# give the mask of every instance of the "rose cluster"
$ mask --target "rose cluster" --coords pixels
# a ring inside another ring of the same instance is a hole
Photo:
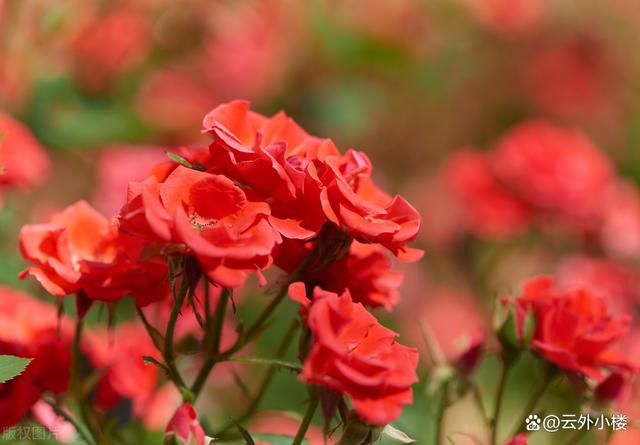
[[[478,237],[493,240],[510,239],[533,227],[582,234],[598,241],[606,252],[618,257],[636,257],[640,252],[640,202],[638,191],[632,184],[618,176],[613,165],[601,150],[584,134],[576,130],[561,127],[542,120],[531,120],[515,125],[486,152],[471,147],[457,150],[444,163],[440,175],[446,191],[457,204],[456,211],[465,228]]]
[[[105,333],[92,329],[81,344],[93,367],[107,369],[99,379],[94,401],[99,409],[108,409],[122,397],[133,401],[134,414],[148,419],[151,401],[161,396],[157,371],[146,368],[140,356],[162,360],[171,380],[184,392],[185,385],[171,353],[174,336],[191,336],[215,352],[205,350],[203,369],[211,370],[216,360],[207,365],[207,353],[232,354],[242,349],[263,328],[260,317],[254,327],[230,342],[221,337],[222,333],[198,335],[199,328],[224,315],[229,292],[243,286],[254,275],[261,286],[267,285],[274,266],[287,273],[292,296],[304,303],[303,318],[308,346],[303,350],[301,380],[350,398],[355,414],[369,424],[384,425],[394,420],[412,399],[411,385],[416,381],[417,351],[396,343],[397,334],[381,325],[367,308],[382,307],[390,311],[397,302],[402,273],[392,270],[392,255],[403,261],[418,261],[423,252],[408,246],[419,230],[420,215],[403,197],[385,194],[372,180],[372,165],[366,154],[352,149],[342,154],[331,140],[311,136],[282,112],[270,118],[251,111],[247,102],[235,101],[219,106],[204,117],[203,132],[212,137],[208,148],[181,148],[153,167],[145,179],[130,183],[122,208],[110,221],[82,200],[54,215],[48,223],[25,225],[20,234],[21,253],[32,264],[21,275],[35,277],[46,291],[57,297],[76,294],[80,316],[94,300],[113,304],[129,295],[138,307],[164,307],[159,316],[142,318],[151,334],[167,322],[167,344],[154,355],[155,338],[138,340],[145,330],[142,324],[130,323],[117,326],[115,350],[105,346]],[[191,405],[183,405],[175,416],[196,419]],[[191,328],[176,329],[176,322],[193,313]],[[287,292],[287,287],[266,309],[264,320]],[[197,284],[203,276],[210,286],[205,298]],[[173,421],[169,428],[181,437],[189,434],[176,428]],[[193,383],[196,395],[202,384]]]

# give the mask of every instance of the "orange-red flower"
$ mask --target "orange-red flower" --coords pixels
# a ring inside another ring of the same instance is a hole
[[[614,316],[609,313],[605,299],[595,295],[587,289],[579,288],[563,292],[556,290],[553,278],[541,277],[528,281],[523,288],[523,294],[517,299],[518,329],[522,332],[524,316],[529,311],[535,314],[536,322],[532,346],[546,359],[567,371],[579,373],[599,381],[604,378],[603,370],[618,371],[626,374],[637,369],[637,364],[632,363],[626,356],[615,351],[614,346],[628,333],[631,319],[629,315]]]
[[[140,306],[165,297],[167,285],[167,267],[165,262],[153,259],[141,260],[143,246],[141,242],[119,232],[111,222],[97,212],[86,201],[79,201],[53,216],[49,223],[24,226],[20,233],[20,246],[22,255],[34,265],[22,272],[21,277],[33,275],[49,293],[58,297],[84,291],[90,299],[105,301],[113,301],[131,294]]]
[[[19,291],[0,286],[0,355],[12,355],[33,359],[22,374],[5,383],[0,383],[0,428],[17,424],[46,390],[58,393],[65,391],[69,382],[69,370],[71,366],[71,358],[69,345],[71,337],[71,327],[65,317],[58,321],[56,308]]]
[[[268,200],[272,209],[271,222],[285,238],[306,240],[316,236],[325,220],[331,221],[362,242],[382,244],[400,258],[407,260],[417,260],[423,255],[421,251],[407,247],[407,243],[415,239],[420,223],[418,212],[400,196],[392,198],[376,187],[371,178],[371,163],[364,153],[350,150],[342,156],[331,141],[310,136],[292,120],[281,112],[270,119],[250,111],[248,102],[236,101],[218,107],[203,119],[205,130],[215,138],[210,147],[211,158],[206,165],[211,171],[225,175],[243,185],[250,200]]]
[[[367,422],[383,425],[395,420],[400,414],[404,405],[412,403],[412,394],[411,385],[417,381],[416,369],[418,360],[417,350],[396,343],[397,334],[381,325],[361,304],[353,302],[348,291],[339,296],[316,288],[307,316],[307,323],[313,336],[311,349],[305,361],[301,378],[307,382],[325,386],[349,396],[353,402],[355,411]]]
[[[355,239],[370,243],[380,243],[401,259],[408,261],[416,261],[422,257],[423,251],[405,246],[409,242],[415,240],[420,224],[420,217],[417,211],[403,198],[399,196],[391,197],[377,187],[370,176],[372,168],[370,161],[364,153],[351,150],[341,156],[328,156],[319,168],[319,176],[323,186],[320,198],[324,212],[328,219],[349,232]]]
[[[204,273],[214,282],[226,287],[240,287],[250,272],[258,273],[270,264],[272,249],[282,240],[269,222],[270,208],[266,202],[250,202],[243,190],[227,177],[178,166],[169,175],[164,182],[158,182],[155,177],[149,177],[143,183],[130,183],[128,200],[119,215],[119,225],[122,232],[165,243],[183,244],[188,251],[197,257]]]

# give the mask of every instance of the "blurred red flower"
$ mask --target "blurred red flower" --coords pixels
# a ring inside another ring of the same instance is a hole
[[[25,188],[36,186],[43,182],[49,172],[50,162],[43,148],[26,126],[6,113],[0,110],[0,186],[7,185]]]
[[[597,381],[601,381],[604,377],[603,370],[617,371],[626,374],[637,369],[637,365],[624,355],[615,351],[613,347],[629,333],[631,317],[627,315],[613,316],[609,314],[605,299],[595,295],[586,288],[563,291],[556,289],[554,279],[546,277],[539,277],[526,282],[521,296],[517,298],[518,329],[521,336],[525,313],[533,312],[537,320],[532,345],[543,357],[558,366],[568,371],[580,373]]]
[[[82,346],[91,363],[101,374],[96,389],[96,404],[102,409],[113,409],[122,397],[131,400],[133,413],[137,417],[142,417],[148,408],[148,404],[155,392],[161,377],[162,372],[157,366],[146,364],[142,357],[146,356],[158,358],[158,353],[144,327],[138,322],[128,322],[118,325],[110,332],[104,327],[94,328],[86,332]]]
[[[20,421],[46,390],[58,393],[65,391],[69,383],[69,370],[71,366],[70,341],[72,336],[70,322],[65,318],[58,320],[56,307],[36,299],[23,292],[0,286],[0,354],[16,356],[33,359],[22,374],[7,382],[0,384],[0,428],[11,426]]]
[[[116,75],[140,62],[148,53],[150,46],[150,32],[144,17],[134,9],[115,8],[107,13],[92,17],[69,41],[68,48],[80,80],[85,87],[92,91],[99,91],[107,87]]]
[[[525,67],[525,82],[534,103],[541,111],[555,115],[574,117],[601,117],[612,110],[614,104],[607,83],[607,75],[611,75],[611,68],[601,43],[592,38],[576,37],[569,40],[557,42],[537,53]]]
[[[49,293],[56,296],[63,296],[82,291],[91,299],[103,301],[114,301],[131,293],[139,307],[165,297],[167,286],[167,263],[153,259],[140,260],[143,247],[142,243],[119,232],[111,222],[97,212],[86,201],[79,201],[53,216],[50,222],[43,224],[25,225],[20,231],[20,247],[23,257],[35,265],[21,272],[21,278],[30,275],[34,276]]]
[[[613,183],[615,171],[612,164],[600,150],[582,133],[556,126],[541,120],[531,120],[517,125],[504,135],[496,144],[490,155],[491,166],[500,180],[526,202],[542,210],[567,217],[569,221],[582,226],[592,226],[600,215],[606,194]]]
[[[461,203],[464,220],[470,231],[478,236],[495,239],[501,239],[516,235],[522,232],[527,228],[533,217],[532,212],[528,205],[521,200],[495,178],[490,161],[486,155],[473,149],[465,148],[457,151],[448,159],[442,167],[441,173],[443,180],[453,194]]]
[[[313,335],[311,350],[305,361],[301,378],[307,382],[326,386],[349,396],[353,402],[355,411],[367,422],[383,425],[391,422],[399,416],[404,405],[412,403],[412,384],[417,381],[416,369],[418,360],[418,351],[396,343],[397,334],[381,325],[361,304],[353,302],[348,291],[339,296],[316,288],[307,317],[307,323]]]

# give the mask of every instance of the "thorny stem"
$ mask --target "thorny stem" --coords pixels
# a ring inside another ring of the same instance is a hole
[[[241,415],[235,421],[230,421],[226,423],[216,431],[213,435],[215,437],[234,427],[235,423],[240,423],[252,416],[256,411],[270,384],[277,371],[277,367],[269,367],[264,376],[256,393],[252,399],[249,405]],[[281,359],[286,353],[286,352],[294,338],[294,334],[299,329],[300,325],[298,320],[294,319],[282,339],[276,351],[275,356],[276,359]]]
[[[53,409],[55,413],[73,426],[81,437],[89,444],[94,444],[96,443],[91,433],[86,430],[77,420],[54,402],[50,401],[45,402]]]
[[[174,339],[174,333],[177,320],[181,310],[189,288],[189,284],[187,279],[184,276],[181,281],[180,290],[174,297],[175,299],[167,326],[163,351],[162,350],[165,363],[169,370],[172,379],[182,392],[187,388],[175,364]]]
[[[316,388],[311,386],[309,388],[310,399],[304,416],[295,437],[292,442],[292,445],[300,445],[304,439],[307,431],[309,427],[319,403],[319,400]]]
[[[83,421],[87,428],[89,433],[92,437],[93,443],[100,444],[104,443],[100,436],[99,428],[96,430],[93,420],[88,408],[84,391],[81,384],[81,362],[82,358],[81,347],[81,338],[84,325],[83,319],[77,318],[75,333],[72,349],[72,361],[71,380],[71,390],[79,405],[80,413]]]
[[[219,356],[220,352],[220,346],[225,315],[230,293],[228,289],[223,289],[216,307],[212,320],[210,321],[211,327],[211,349],[208,353],[208,357],[199,372],[191,389],[194,399],[198,397],[210,373],[217,362],[221,361]],[[208,287],[208,282],[204,284]]]

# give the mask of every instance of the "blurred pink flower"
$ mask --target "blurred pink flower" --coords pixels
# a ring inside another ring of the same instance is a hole
[[[634,184],[620,180],[610,191],[605,201],[600,229],[601,242],[605,251],[613,257],[622,258],[638,258],[640,254],[640,193]]]
[[[105,146],[98,160],[98,167],[97,176],[98,184],[93,201],[97,210],[106,215],[115,215],[125,202],[129,182],[145,180],[150,174],[152,169],[155,165],[168,159],[163,149],[158,147],[123,144]]]
[[[57,415],[51,406],[47,403],[41,400],[37,401],[30,411],[37,422],[49,429],[58,441],[62,443],[72,443],[76,438],[77,432],[74,426],[62,417]]]
[[[136,104],[140,116],[155,127],[161,133],[190,138],[194,135],[198,134],[202,126],[202,117],[215,106],[219,103],[219,93],[215,85],[209,85],[200,73],[195,73],[182,68],[167,68],[154,72],[146,79],[138,93]]]

